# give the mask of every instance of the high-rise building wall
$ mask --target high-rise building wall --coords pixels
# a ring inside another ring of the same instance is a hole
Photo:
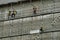
[[[23,1],[27,1],[25,0],[0,0],[0,5],[5,4],[7,4],[13,2]]]
[[[59,23],[60,19],[60,14],[56,13],[57,14],[52,14],[41,16],[32,17],[24,18],[13,20],[6,21],[0,22],[0,40],[59,40],[60,38],[59,39],[60,35],[59,34],[60,32],[52,32],[48,33],[48,32],[47,33],[39,34],[28,35],[22,36],[14,36],[16,35],[27,34],[31,33],[29,32],[33,30],[39,30],[42,26],[44,31],[49,31],[55,30],[53,31],[58,30],[60,29],[60,21]],[[43,13],[41,14],[46,13],[50,12],[48,13],[52,12],[50,13],[55,12],[59,12],[60,8],[59,10],[60,6],[59,7],[60,3],[60,2],[55,0],[54,1],[52,0],[50,1],[44,1],[46,2],[42,1],[37,1],[35,2],[22,4],[22,3],[18,5],[15,5],[13,6],[16,11],[17,9],[17,13],[16,18],[20,17],[24,17],[28,16],[33,15],[33,9],[32,11],[33,6],[32,5],[36,6],[38,10],[37,9],[37,14],[40,14]],[[8,15],[7,17],[7,15],[9,10],[14,10],[12,9],[11,9],[10,5],[8,8],[8,6],[6,7],[1,8],[0,13],[1,11],[0,15],[1,13],[0,20],[7,20]],[[2,37],[2,38],[1,39],[1,37]]]
[[[14,8],[16,10],[18,14],[17,13],[16,17],[25,16],[34,14],[33,13],[33,6],[36,6],[37,8],[37,13],[41,13],[40,14],[43,12],[44,13],[45,12],[46,14],[46,12],[59,11],[60,10],[59,6],[60,8],[59,4],[60,6],[60,3],[55,1],[44,1],[46,2],[42,1],[36,1],[38,2],[28,3],[22,4],[21,2],[18,6],[18,2],[16,5],[12,5],[12,7],[10,6],[8,6],[0,8],[1,9],[0,12],[1,16],[0,19],[2,16],[3,19],[7,19],[9,17],[7,17],[9,10],[13,10]],[[13,9],[12,8],[13,6]]]

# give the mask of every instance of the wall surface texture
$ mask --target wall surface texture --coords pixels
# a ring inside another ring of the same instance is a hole
[[[58,14],[53,14],[41,16],[33,17],[21,19],[8,21],[2,22],[0,22],[0,37],[12,36],[16,35],[20,35],[23,34],[28,33],[32,30],[37,30],[41,28],[42,26],[45,32],[46,31],[59,30],[60,28],[60,12],[59,14],[57,13]],[[18,12],[17,14],[16,17],[20,17],[24,16],[25,17],[26,16],[33,15],[32,9],[33,7],[31,4],[35,5],[38,9],[37,14],[43,13],[50,12],[60,11],[60,2],[55,0],[54,1],[50,0],[52,1],[48,1],[44,2],[45,1],[41,2],[43,1],[39,2],[39,1],[31,3],[32,4],[28,3],[19,5],[12,6],[16,9],[15,10],[19,11]],[[54,32],[52,33],[39,34],[33,35],[19,36],[13,37],[1,38],[3,39],[0,38],[0,40],[60,40],[60,34],[59,36],[60,32]],[[0,8],[1,9],[0,12],[1,16],[0,14],[0,20],[7,20],[7,19],[8,15],[7,17],[8,12],[8,8],[10,10],[14,10],[10,8],[12,7],[2,7],[4,8]]]

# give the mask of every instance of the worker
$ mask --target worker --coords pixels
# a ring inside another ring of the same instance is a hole
[[[8,16],[8,20],[11,15],[11,11],[9,11]]]
[[[43,27],[42,28],[41,26],[40,31],[43,32]]]
[[[38,14],[36,13],[37,9],[34,5],[33,10],[33,14],[35,14],[33,15]]]
[[[15,15],[17,14],[17,11],[12,11],[11,17],[14,17],[15,19]]]

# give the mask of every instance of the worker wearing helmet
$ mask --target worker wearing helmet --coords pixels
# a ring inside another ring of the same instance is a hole
[[[11,17],[11,11],[9,11],[8,16],[8,20],[10,15]]]
[[[17,11],[12,11],[11,17],[14,17],[15,19],[15,15],[17,14]]]
[[[11,11],[9,11],[8,16],[12,15],[11,14]]]
[[[41,26],[40,31],[43,32],[43,27],[42,28]]]
[[[33,14],[36,14],[37,9],[34,5],[33,10]]]

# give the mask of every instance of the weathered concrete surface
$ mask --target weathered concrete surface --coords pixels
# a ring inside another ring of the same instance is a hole
[[[54,11],[60,11],[60,6],[59,5],[60,5],[60,2],[53,1],[51,0],[51,1],[45,1],[45,2],[43,2],[41,1],[41,2],[40,1],[34,2],[30,4],[30,3],[23,4],[22,3],[20,5],[15,5],[15,6],[13,6],[15,10],[17,10],[17,15],[16,15],[16,19],[17,17],[28,16],[28,15],[32,15],[33,14],[33,6],[32,5],[35,5],[37,7],[37,15],[38,13],[54,12]],[[0,15],[0,20],[8,19],[8,16],[7,16],[9,10],[14,10],[11,8],[11,6],[8,7],[9,6],[1,8],[0,13],[1,15]],[[31,4],[33,4],[31,5]],[[10,9],[8,10],[8,9]]]
[[[44,31],[47,31],[47,30],[57,30],[60,29],[60,14],[55,14],[54,15],[52,14],[52,15],[45,15],[45,16],[34,17],[34,18],[19,19],[19,20],[14,20],[14,21],[6,21],[6,22],[0,22],[0,37],[3,37],[4,36],[18,35],[19,34],[29,33],[30,32],[30,30],[37,30],[37,29],[40,29],[40,27],[43,27]],[[19,37],[4,38],[2,40],[60,40],[60,35],[59,36],[60,32],[55,32],[55,33],[46,33],[46,34],[42,34],[42,35],[38,34],[37,35],[28,35],[28,36],[22,36],[21,37],[19,36]],[[48,10],[51,11],[51,10],[55,11],[54,8],[56,7],[56,9],[58,9],[59,12],[59,8],[58,7],[60,7],[59,5],[60,3],[59,2],[56,2],[56,4],[57,6],[54,7],[52,6],[51,8],[50,7],[51,5],[53,5],[52,3],[54,2],[46,2],[46,4],[44,3],[45,4],[43,8],[42,4],[39,4],[40,2],[36,3],[36,6],[38,3],[40,10],[42,9],[46,10],[46,9],[43,9],[47,7]],[[23,12],[24,14],[22,14],[23,15],[25,14],[26,17],[26,14],[28,14],[29,12],[28,13]],[[19,8],[19,6],[18,7],[17,6],[13,6],[16,7],[17,10]],[[23,9],[27,8],[26,6],[25,8],[22,9],[22,7],[21,8],[22,10],[23,11]],[[31,7],[29,4],[28,8]],[[49,3],[49,5],[47,5]],[[25,5],[27,5],[26,3]],[[50,4],[51,4],[51,5]],[[41,5],[41,6],[40,6]],[[41,8],[40,7],[41,7]],[[5,9],[5,8],[4,9]],[[49,8],[50,8],[50,9]],[[6,9],[7,10],[7,9]],[[56,10],[57,11],[57,10]],[[46,11],[45,11],[46,12]],[[48,11],[47,11],[48,12]],[[3,13],[4,14],[4,13]],[[2,16],[1,17],[2,17]]]
[[[39,35],[41,34],[34,35],[22,36],[14,37],[8,38],[4,38],[1,40],[60,40],[60,34],[59,36],[60,32],[55,33],[57,32],[54,33],[50,33]]]
[[[47,30],[57,30],[60,29],[60,22],[59,21],[60,21],[60,17],[59,16],[60,16],[60,14],[55,14],[53,19],[53,14],[52,15],[46,15],[46,16],[43,16],[43,19],[41,17],[42,17],[41,15],[40,17],[35,17],[35,18],[32,18],[29,20],[28,19],[23,19],[23,21],[21,21],[22,19],[20,21],[14,22],[13,23],[9,23],[8,22],[6,23],[5,21],[3,26],[3,23],[0,24],[2,26],[0,27],[0,35],[2,37],[2,36],[12,36],[12,35],[19,35],[19,34],[29,33],[31,30],[37,30],[37,29],[40,29],[40,27],[43,27],[44,31],[47,31]],[[57,33],[46,33],[46,34],[43,34],[43,37],[42,38],[43,40],[48,40],[48,39],[51,40],[51,39],[54,39],[55,40],[55,39],[59,39],[60,35],[59,34],[60,32],[57,32]],[[29,39],[30,40],[30,39],[32,40],[36,38],[32,38],[33,36],[23,36],[23,37],[21,37],[22,39],[21,40],[26,40],[26,39],[28,40]],[[17,40],[18,37],[15,38],[15,37],[14,38],[11,38],[11,40],[13,39],[13,40],[16,39]],[[58,36],[58,38],[55,37],[56,34]],[[36,40],[39,39],[39,38],[36,39]],[[39,34],[41,36],[41,34]],[[46,37],[45,35],[47,35]],[[37,35],[36,35],[38,37]],[[40,38],[41,39],[41,37]],[[57,19],[58,18],[58,19]],[[53,25],[52,25],[53,24]],[[34,36],[35,37],[35,36]],[[45,36],[45,37],[44,37]],[[27,38],[28,37],[28,38]],[[55,38],[54,38],[55,37]],[[7,38],[8,39],[8,38]]]
[[[7,4],[13,2],[23,1],[27,1],[25,0],[0,0],[0,5],[5,4]]]

